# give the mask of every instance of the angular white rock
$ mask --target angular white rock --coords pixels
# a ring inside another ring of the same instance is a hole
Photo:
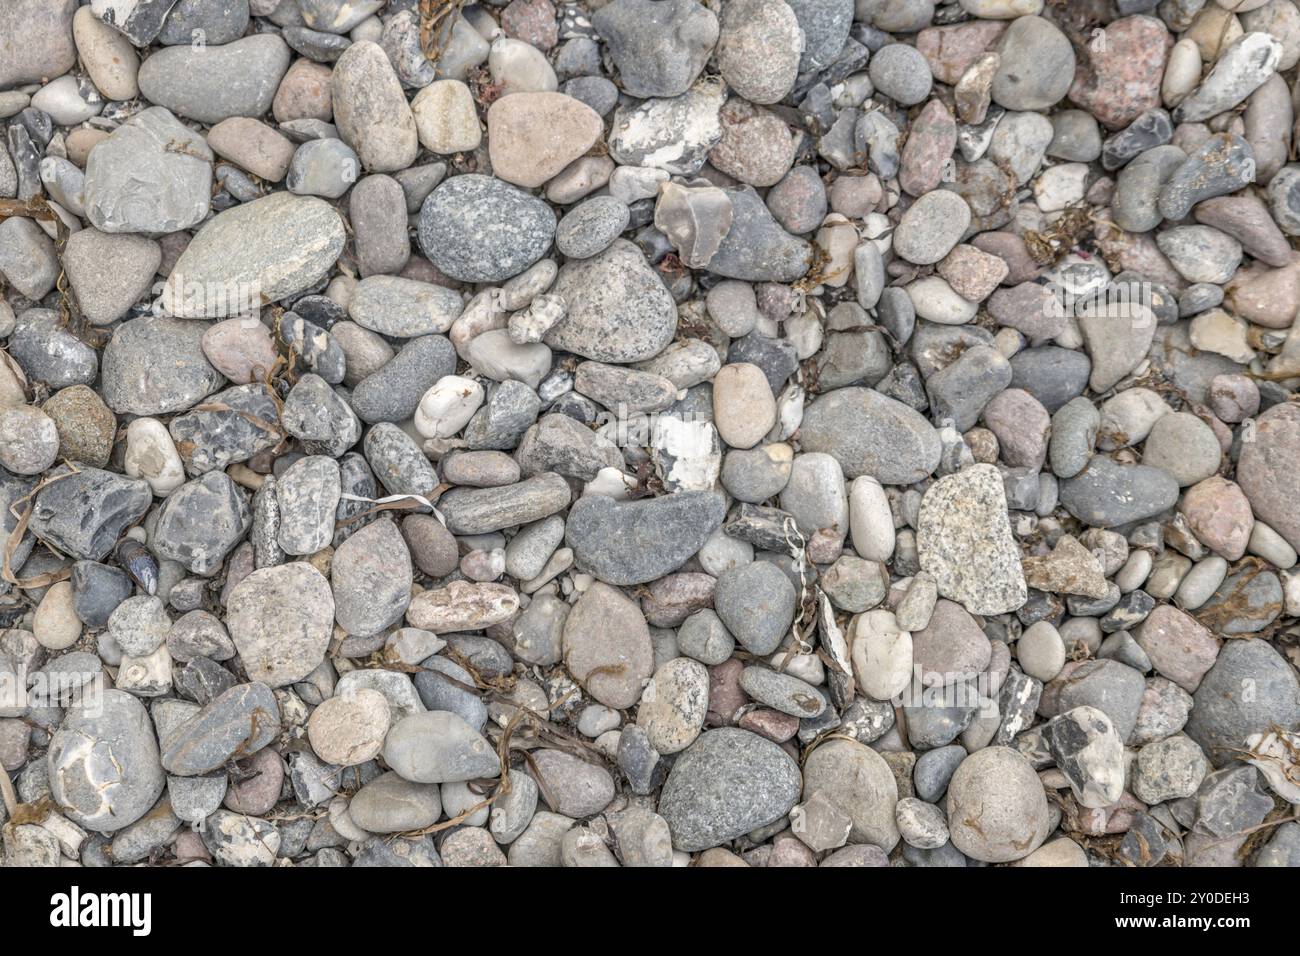
[[[882,701],[892,700],[903,692],[911,682],[913,667],[913,644],[911,634],[899,627],[893,612],[883,609],[875,609],[854,617],[852,627],[852,654],[853,667],[859,687],[871,698]]]

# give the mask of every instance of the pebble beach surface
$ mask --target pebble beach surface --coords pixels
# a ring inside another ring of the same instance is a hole
[[[0,862],[26,866],[1300,866],[1300,402],[1300,167],[1296,155],[1300,7],[1295,0],[465,0],[4,0],[0,19]]]

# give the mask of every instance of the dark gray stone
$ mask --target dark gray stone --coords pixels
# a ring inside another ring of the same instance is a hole
[[[1071,399],[1082,395],[1087,386],[1092,363],[1086,353],[1055,346],[1042,346],[1018,352],[1010,361],[1012,372],[1010,387],[1026,390],[1045,407],[1049,413],[1053,413]]]
[[[1229,640],[1193,695],[1194,705],[1185,729],[1187,735],[1199,744],[1216,767],[1221,767],[1238,758],[1248,735],[1255,733],[1266,733],[1277,727],[1294,730],[1300,722],[1300,687],[1295,670],[1271,645],[1260,639]]]
[[[191,45],[167,47],[146,58],[140,68],[138,80],[142,97],[177,114],[203,123],[212,124],[233,116],[259,117],[269,110],[280,82],[289,66],[290,50],[280,37],[272,33],[261,33],[221,45]]]
[[[42,309],[30,309],[21,314],[7,342],[8,354],[17,362],[30,382],[44,382],[55,390],[79,384],[93,384],[98,373],[98,357],[94,349],[79,340],[64,328],[57,311]]]
[[[242,37],[249,24],[249,0],[179,0],[167,16],[158,35],[158,42],[167,46],[197,43],[219,45],[232,42]]]
[[[1109,528],[1131,523],[1160,514],[1176,504],[1179,494],[1178,482],[1173,476],[1161,469],[1149,466],[1120,464],[1107,457],[1093,456],[1081,474],[1059,482],[1060,502],[1072,516],[1092,527]]]
[[[824,452],[836,457],[848,478],[870,475],[885,484],[912,484],[934,473],[939,463],[941,446],[938,434],[928,421],[913,409],[872,389],[852,387],[837,390],[814,401],[806,410],[801,430],[803,452]]]
[[[919,756],[913,771],[913,783],[916,794],[920,799],[933,803],[938,802],[946,791],[948,783],[957,768],[967,755],[965,748],[954,744],[927,751]]]
[[[76,474],[59,467],[46,476],[68,475],[46,484],[33,500],[29,528],[72,558],[99,561],[108,555],[124,531],[142,517],[152,502],[153,496],[147,483],[98,469],[83,467]]]
[[[530,427],[519,442],[516,457],[522,474],[529,476],[549,472],[584,481],[592,480],[602,468],[623,466],[623,456],[615,445],[574,419],[562,414],[547,414]]]
[[[794,587],[784,572],[771,562],[757,561],[725,571],[719,576],[714,595],[714,609],[729,631],[744,648],[754,654],[765,655],[774,652],[788,633],[794,618],[797,598]],[[823,709],[818,707],[815,711],[795,714],[801,717],[816,717]]]
[[[570,489],[564,478],[554,473],[544,473],[512,485],[484,489],[456,488],[446,492],[439,501],[439,510],[443,514],[448,529],[454,534],[484,534],[524,524],[545,518],[567,507],[570,501]]]
[[[1009,363],[996,349],[984,346],[976,346],[965,351],[953,362],[930,376],[926,384],[932,419],[941,423],[948,421],[960,432],[968,431],[976,424],[985,405],[995,396],[1011,384],[1013,372]]]
[[[536,392],[524,383],[511,380],[502,383],[491,390],[483,407],[477,412],[466,427],[464,434],[468,447],[473,450],[506,450],[515,448],[536,419],[542,403]]]
[[[454,373],[456,366],[456,354],[448,339],[440,335],[428,335],[408,341],[392,359],[357,384],[351,395],[352,409],[361,420],[368,423],[404,421],[412,416],[425,392],[440,379]]]
[[[218,389],[225,380],[208,361],[202,349],[201,339],[209,324],[157,315],[148,315],[122,323],[117,327],[103,354],[101,393],[106,404],[116,413],[145,416],[185,411]],[[157,361],[162,354],[167,356],[167,362]]]
[[[486,722],[488,714],[486,705],[474,690],[474,678],[467,670],[448,658],[435,656],[421,662],[422,671],[414,675],[414,684],[424,706],[431,711],[449,711],[456,714],[475,730],[481,732]]]
[[[82,560],[74,563],[70,579],[73,590],[73,607],[78,619],[90,629],[99,629],[105,627],[109,617],[119,604],[131,595],[134,586],[126,573],[118,569],[95,561]]]
[[[732,225],[706,267],[710,272],[730,278],[751,281],[792,282],[803,276],[811,265],[812,250],[807,241],[784,231],[753,187],[743,186],[726,190],[732,202],[733,216]]]
[[[1055,694],[1059,714],[1081,706],[1091,706],[1101,711],[1110,719],[1122,741],[1127,741],[1135,725],[1146,687],[1145,680],[1140,672],[1115,660],[1098,660],[1086,662],[1071,672],[1068,677],[1053,682],[1049,687]]]
[[[293,312],[287,312],[279,320],[277,331],[286,351],[291,351],[298,370],[317,374],[328,383],[337,384],[343,381],[346,369],[346,357],[342,349],[327,330]]]
[[[363,446],[366,459],[376,477],[391,494],[407,494],[428,495],[438,484],[437,476],[431,464],[411,438],[398,426],[385,422],[373,426],[364,439]]]
[[[804,47],[799,68],[801,73],[821,70],[835,61],[847,41],[855,10],[854,0],[794,0],[788,3],[805,35]]]
[[[600,495],[583,496],[572,504],[566,528],[566,543],[573,549],[576,564],[606,583],[622,586],[646,583],[674,571],[701,548],[709,536],[722,522],[725,512],[723,495],[713,492],[692,491],[621,503]]]
[[[175,490],[165,501],[160,511],[153,538],[155,547],[161,557],[176,560],[193,573],[208,576],[216,572],[251,526],[251,516],[244,492],[223,472],[210,472]]]
[[[1118,170],[1146,151],[1169,143],[1173,136],[1173,125],[1167,110],[1156,108],[1145,112],[1139,116],[1125,129],[1107,138],[1103,144],[1102,159],[1103,167],[1109,171]]]
[[[1197,202],[1233,193],[1255,180],[1255,161],[1252,147],[1243,137],[1224,132],[1214,136],[1188,157],[1184,164],[1176,170],[1163,187],[1160,194],[1159,211],[1168,220],[1179,220],[1185,218]]]
[[[281,730],[280,713],[273,692],[265,683],[253,682],[236,686],[223,693],[164,739],[162,750],[162,765],[170,773],[180,776],[196,776],[220,769],[231,759],[250,756],[270,744]]]
[[[695,0],[615,0],[597,11],[591,18],[592,25],[606,44],[610,56],[618,70],[624,92],[639,98],[672,97],[684,93],[701,73],[719,37],[718,17]]]
[[[305,452],[339,457],[357,442],[361,433],[361,423],[347,402],[333,390],[325,380],[315,374],[306,374],[297,381],[285,399],[280,419],[285,431],[300,441]]]

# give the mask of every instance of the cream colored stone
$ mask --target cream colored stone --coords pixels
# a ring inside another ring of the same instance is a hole
[[[736,363],[721,367],[714,380],[713,391],[714,425],[723,441],[732,448],[748,449],[758,444],[776,422],[776,403],[766,377],[760,368],[750,363]]]
[[[81,61],[95,86],[106,99],[118,101],[134,99],[139,93],[137,78],[140,62],[138,55],[131,43],[122,33],[95,17],[88,5],[79,8],[73,18],[73,35]]]
[[[436,81],[420,91],[412,102],[420,144],[432,152],[445,155],[476,150],[481,142],[482,134],[472,94],[467,85],[459,80],[447,79]]]
[[[317,756],[329,763],[345,766],[356,766],[374,758],[381,751],[390,723],[390,709],[386,698],[379,691],[367,688],[360,688],[339,696],[328,698],[319,705],[308,720],[307,729],[309,741]]]
[[[33,621],[33,631],[37,641],[48,650],[64,650],[76,643],[81,634],[82,626],[74,611],[72,585],[67,581],[59,581],[49,587],[36,610]]]
[[[124,461],[124,471],[131,478],[142,478],[149,484],[155,495],[163,498],[185,482],[184,467],[170,434],[162,423],[152,418],[140,418],[131,422],[127,429],[127,446]]]

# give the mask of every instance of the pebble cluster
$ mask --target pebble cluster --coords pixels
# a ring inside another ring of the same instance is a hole
[[[6,0],[0,4],[0,779],[4,861],[17,865],[1032,866],[1300,866],[1300,402],[1300,167],[1296,155],[1300,8],[1291,0],[456,0]]]

